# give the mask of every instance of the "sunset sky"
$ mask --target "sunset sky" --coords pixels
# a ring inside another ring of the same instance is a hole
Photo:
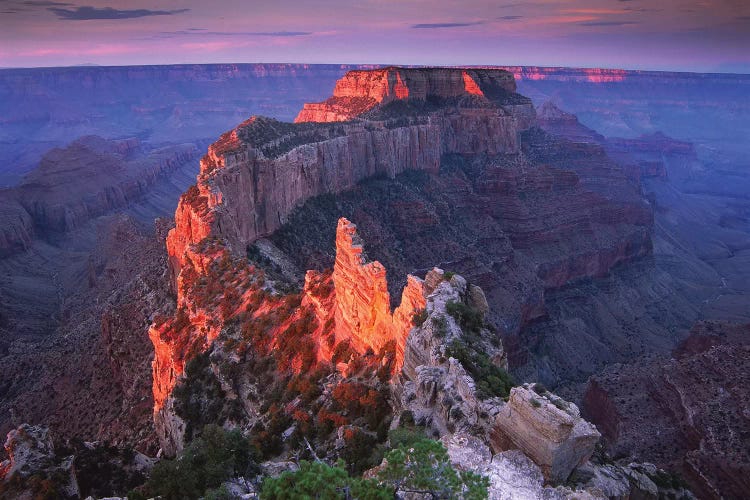
[[[750,72],[750,0],[539,0],[535,1],[443,0],[284,0],[262,1],[244,0],[210,1],[187,0],[110,2],[95,0],[74,1],[0,0],[0,67],[67,66],[81,64],[119,65],[227,62],[272,62],[458,65],[541,65],[701,71]]]

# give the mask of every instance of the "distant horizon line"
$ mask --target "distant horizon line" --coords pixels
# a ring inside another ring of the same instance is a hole
[[[660,69],[642,69],[615,67],[589,66],[560,66],[531,64],[527,65],[517,64],[499,65],[495,64],[449,65],[432,65],[361,63],[318,63],[296,62],[210,62],[187,63],[139,64],[106,64],[86,63],[62,66],[0,66],[0,71],[17,70],[70,69],[76,69],[146,67],[209,66],[236,65],[253,66],[269,65],[284,66],[324,66],[355,67],[377,69],[389,67],[416,68],[455,68],[478,69],[529,68],[584,70],[622,71],[632,73],[652,73],[714,75],[725,75],[750,76],[750,72],[746,73],[713,70],[709,71],[672,70]]]

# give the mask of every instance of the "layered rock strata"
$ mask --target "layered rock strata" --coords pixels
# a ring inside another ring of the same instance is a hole
[[[338,92],[346,93],[346,99],[371,99],[373,105],[365,108],[347,106],[349,117],[376,109],[386,111],[355,122],[342,123],[340,114],[322,116],[326,123],[314,123],[302,116],[295,125],[260,117],[253,117],[220,138],[203,158],[198,183],[182,197],[176,213],[177,228],[169,237],[167,245],[175,278],[179,273],[186,250],[209,235],[224,238],[234,252],[242,252],[247,245],[279,228],[295,208],[314,196],[351,189],[359,180],[378,175],[392,177],[407,170],[423,170],[437,174],[441,157],[446,154],[468,155],[513,153],[519,151],[519,132],[529,127],[535,114],[528,100],[514,93],[512,77],[508,72],[486,70],[474,72],[475,80],[487,95],[477,95],[474,86],[466,87],[462,70],[416,70],[391,68],[367,78],[357,73],[343,79]],[[459,105],[423,109],[425,97],[448,97],[469,99]],[[381,106],[397,99],[417,107],[418,112],[394,113]],[[397,91],[387,82],[396,77],[408,82],[406,91]]]
[[[379,105],[384,105],[395,101],[408,99],[425,100],[429,98],[453,98],[465,96],[476,96],[508,99],[516,93],[515,79],[511,73],[501,70],[465,70],[444,68],[431,69],[387,67],[386,69],[351,71],[337,81],[331,98],[321,103],[306,103],[294,122],[330,122],[351,120]]]
[[[0,191],[0,258],[20,253],[30,248],[34,238],[56,235],[80,228],[87,222],[101,215],[124,209],[140,199],[159,181],[180,167],[198,157],[198,151],[193,144],[179,145],[150,150],[135,139],[111,141],[93,135],[78,139],[64,148],[53,149],[44,156],[36,169],[26,175],[18,187]]]
[[[556,482],[566,480],[575,467],[582,465],[591,458],[596,444],[599,440],[600,434],[594,426],[580,417],[580,412],[576,406],[546,391],[535,391],[529,386],[512,388],[509,401],[495,417],[496,431],[500,434],[499,439],[508,439],[541,467],[546,479]]]

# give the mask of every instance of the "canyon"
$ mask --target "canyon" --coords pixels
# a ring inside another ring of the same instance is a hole
[[[335,81],[348,70],[365,66],[285,64],[209,64],[193,65],[0,69],[0,159],[5,166],[0,173],[0,186],[13,186],[34,167],[48,150],[65,145],[83,136],[97,135],[110,139],[133,137],[158,145],[196,143],[202,150],[221,133],[251,115],[259,113],[291,121],[307,99],[325,96]]]
[[[213,373],[235,409],[223,402],[213,412],[222,423],[260,429],[262,436],[275,426],[253,401],[269,396],[235,366],[258,362],[256,356],[271,352],[277,368],[301,375],[333,364],[336,387],[346,387],[346,377],[360,369],[362,356],[388,361],[377,373],[410,373],[416,392],[456,386],[462,397],[441,396],[442,401],[477,401],[472,389],[462,388],[461,364],[447,370],[458,382],[425,381],[415,359],[426,359],[407,349],[416,332],[410,327],[441,280],[428,272],[424,282],[410,275],[393,315],[384,267],[378,262],[364,264],[361,245],[352,224],[342,217],[335,226],[336,250],[331,272],[317,256],[307,261],[318,268],[307,272],[301,293],[286,296],[277,282],[258,269],[263,261],[273,269],[298,268],[308,249],[331,239],[309,236],[306,231],[321,231],[321,224],[298,221],[299,216],[325,217],[333,214],[313,204],[331,193],[344,202],[350,194],[380,213],[390,208],[362,191],[362,180],[379,175],[389,192],[402,177],[416,176],[423,192],[433,183],[436,196],[452,193],[444,181],[465,199],[478,198],[475,204],[449,199],[442,204],[452,210],[486,208],[482,216],[457,215],[460,221],[482,222],[474,229],[501,242],[487,247],[502,252],[494,276],[476,276],[491,288],[487,299],[478,286],[471,307],[484,309],[492,329],[481,335],[500,345],[502,334],[518,335],[518,328],[545,314],[544,292],[579,279],[606,275],[614,265],[651,254],[652,210],[640,193],[639,174],[613,163],[599,145],[573,144],[531,128],[533,111],[528,100],[516,95],[505,71],[465,72],[461,70],[388,68],[365,75],[356,72],[342,79],[332,100],[303,108],[294,126],[254,116],[216,141],[202,160],[198,183],[182,196],[167,241],[172,281],[177,292],[177,310],[172,317],[155,320],[149,334],[156,350],[153,365],[154,417],[163,452],[177,454],[203,421],[196,410],[186,410],[185,391],[203,390],[193,385]],[[530,455],[550,481],[563,481],[590,457],[600,434],[589,424],[576,424],[578,409],[554,410],[547,416],[521,409],[543,404],[536,399],[481,381],[483,390],[503,391],[512,398],[496,413],[498,424],[488,423],[487,435],[495,433],[498,452],[517,447]],[[466,405],[454,410],[449,402],[434,418],[448,419],[434,428],[438,435],[451,435],[459,424],[451,420],[479,414]],[[515,292],[510,310],[516,330],[500,329],[496,318],[509,315],[499,298],[498,280]],[[320,418],[297,406],[292,433],[305,432],[301,422]],[[283,230],[291,226],[305,247],[290,249]],[[415,205],[416,213],[434,210],[430,238],[443,215],[431,206]],[[503,133],[466,137],[499,120]],[[369,222],[377,216],[354,209],[355,220]],[[351,435],[368,435],[374,428],[349,427]],[[437,239],[445,243],[467,240],[461,234]],[[367,102],[351,101],[352,88],[366,96]],[[211,370],[196,372],[197,359],[205,359]],[[426,406],[434,405],[435,396],[414,396]],[[353,123],[336,121],[355,112],[361,117]],[[314,446],[332,452],[317,435]],[[242,346],[239,360],[233,354],[237,341]],[[399,202],[414,197],[394,192]],[[556,445],[536,447],[549,437]],[[495,362],[508,366],[504,353]],[[562,422],[541,424],[537,420],[551,419]],[[308,334],[299,339],[300,323]],[[387,237],[374,239],[380,245],[389,241]],[[566,170],[553,163],[566,160]],[[519,295],[520,282],[529,288]],[[413,226],[406,224],[404,230],[413,234]],[[558,215],[561,203],[567,213]],[[424,244],[412,236],[413,245]]]
[[[619,478],[619,487],[657,479],[648,467],[609,470],[584,446],[567,443],[573,415],[596,422],[607,449],[621,463],[647,460],[682,474],[697,494],[710,497],[743,488],[714,465],[734,460],[733,471],[744,471],[746,456],[723,457],[716,432],[743,435],[741,419],[728,415],[717,431],[709,416],[685,428],[690,415],[717,415],[700,397],[679,405],[675,400],[713,361],[742,359],[742,331],[723,326],[733,340],[673,350],[683,340],[692,346],[689,329],[700,319],[747,321],[748,204],[742,189],[748,179],[737,159],[741,148],[705,135],[688,135],[673,111],[697,99],[716,98],[720,109],[737,96],[714,89],[745,85],[743,78],[537,68],[467,69],[383,68],[367,71],[330,67],[241,66],[143,69],[127,77],[179,82],[187,75],[205,75],[206,85],[253,86],[263,73],[268,95],[294,87],[270,119],[236,104],[233,128],[208,147],[195,180],[197,151],[207,149],[204,140],[233,125],[194,125],[212,134],[157,139],[168,127],[144,138],[108,139],[86,137],[51,152],[16,187],[1,192],[3,286],[0,297],[3,363],[8,369],[0,387],[3,432],[22,422],[47,423],[57,435],[99,439],[148,453],[176,454],[210,422],[238,427],[284,452],[305,436],[328,459],[349,448],[307,434],[309,427],[338,428],[338,442],[363,440],[374,447],[385,431],[363,417],[348,418],[362,410],[396,425],[406,409],[440,437],[457,463],[469,456],[502,492],[508,473],[532,479],[528,491],[545,494],[544,478],[573,475],[579,486],[604,474]],[[435,336],[445,319],[451,339],[471,339],[437,299],[446,289],[459,302],[483,312],[483,352],[520,382],[544,382],[572,404],[531,384],[519,385],[508,403],[475,396],[481,379],[457,362],[426,354],[425,345],[444,355],[450,343]],[[737,371],[718,371],[701,395],[729,388],[732,401],[744,401]],[[745,121],[742,107],[731,121],[720,123],[721,111],[707,111],[706,120],[741,136]],[[323,404],[294,388],[303,384],[332,390],[339,399]],[[373,405],[341,410],[347,391],[361,391]],[[524,419],[506,423],[506,437],[483,413],[499,418],[512,407]],[[118,84],[110,69],[93,68],[95,88]],[[645,380],[657,389],[635,399],[627,390]],[[153,217],[170,214],[180,192],[173,227],[164,219],[153,228]],[[33,290],[41,290],[31,315],[23,314]],[[658,426],[668,429],[656,447],[648,445]],[[482,423],[484,433],[466,435],[469,424]],[[428,319],[418,328],[414,316],[424,308]],[[380,413],[381,397],[393,399],[386,414]],[[556,444],[533,447],[551,435]],[[635,97],[651,103],[636,111]],[[277,403],[270,389],[286,394]],[[265,93],[250,96],[251,108]],[[742,440],[725,445],[740,450]]]

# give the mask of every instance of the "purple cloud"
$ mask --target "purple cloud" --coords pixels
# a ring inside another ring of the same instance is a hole
[[[59,8],[49,8],[48,10],[52,12],[62,20],[114,20],[129,19],[153,16],[159,16],[179,14],[189,11],[191,9],[161,10],[138,9],[130,10],[120,10],[109,7],[103,8],[97,8],[89,6],[83,6],[74,10]]]

